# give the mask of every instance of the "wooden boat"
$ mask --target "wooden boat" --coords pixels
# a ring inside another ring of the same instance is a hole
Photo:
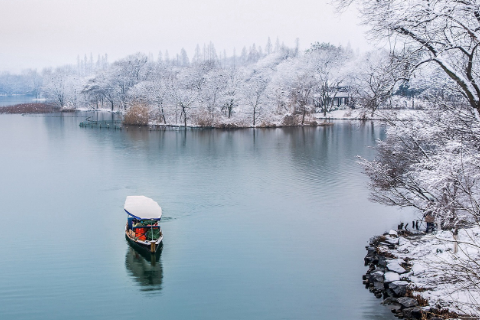
[[[128,215],[127,223],[125,227],[125,235],[128,242],[137,249],[144,250],[154,253],[160,248],[163,238],[163,234],[161,228],[158,223],[161,219],[162,214],[162,210],[158,203],[148,197],[142,196],[127,196],[124,206],[124,210]]]

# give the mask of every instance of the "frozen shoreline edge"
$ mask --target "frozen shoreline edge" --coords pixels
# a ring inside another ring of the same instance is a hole
[[[362,278],[364,286],[379,299],[384,299],[381,303],[391,310],[394,316],[403,319],[429,319],[436,320],[456,318],[469,319],[478,319],[477,311],[471,310],[463,312],[459,308],[459,304],[446,298],[449,290],[456,289],[455,283],[444,278],[445,274],[443,269],[432,268],[424,265],[434,256],[451,254],[450,244],[446,244],[442,240],[449,231],[439,231],[440,236],[417,231],[412,232],[399,229],[371,238],[366,248],[367,254],[364,259],[365,265],[369,268]],[[443,281],[443,285],[437,282],[439,280]],[[473,228],[469,231],[479,231]]]

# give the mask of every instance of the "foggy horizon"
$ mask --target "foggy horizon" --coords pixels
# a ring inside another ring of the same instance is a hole
[[[13,2],[0,0],[1,11],[9,13],[0,22],[0,43],[4,44],[0,54],[0,71],[19,72],[25,69],[40,69],[76,63],[78,58],[93,55],[95,61],[98,55],[108,55],[109,63],[138,52],[152,55],[156,59],[160,51],[164,54],[168,50],[171,59],[184,48],[191,59],[196,46],[213,43],[218,53],[226,52],[227,56],[239,55],[243,47],[250,47],[253,43],[264,48],[269,36],[273,45],[277,38],[288,47],[294,47],[297,37],[300,41],[300,50],[306,50],[313,42],[327,42],[335,45],[350,46],[354,50],[366,50],[371,48],[364,34],[366,28],[360,24],[355,7],[339,15],[327,0],[316,1],[302,0],[295,2],[266,0],[256,1],[231,1],[207,0],[200,3],[183,0],[174,3],[149,0],[139,1],[125,0],[113,2],[105,0],[86,0],[69,3],[59,0],[21,0]]]

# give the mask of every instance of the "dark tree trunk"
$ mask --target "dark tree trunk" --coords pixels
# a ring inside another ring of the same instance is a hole
[[[305,118],[306,110],[305,106],[306,105],[302,106],[302,123],[301,123],[303,127]]]
[[[184,107],[182,107],[182,112],[184,120],[184,126],[186,130],[187,124],[186,108]]]

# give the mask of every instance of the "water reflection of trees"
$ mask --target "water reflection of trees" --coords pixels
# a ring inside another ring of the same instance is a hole
[[[141,286],[141,291],[146,291],[153,292],[162,290],[163,273],[163,269],[160,257],[161,255],[162,248],[159,249],[156,254],[149,254],[151,253],[136,250],[129,245],[126,253],[125,266],[131,278]]]
[[[381,138],[382,130],[374,126],[373,122],[367,123],[347,123],[337,122],[332,126],[313,128],[309,127],[305,128],[293,128],[284,130],[285,135],[284,139],[288,144],[291,155],[292,163],[295,163],[294,168],[310,175],[315,172],[319,175],[326,173],[330,174],[342,170],[346,166],[355,165],[355,160],[358,154],[367,157],[372,156],[372,150],[365,147],[376,145],[376,139]]]

